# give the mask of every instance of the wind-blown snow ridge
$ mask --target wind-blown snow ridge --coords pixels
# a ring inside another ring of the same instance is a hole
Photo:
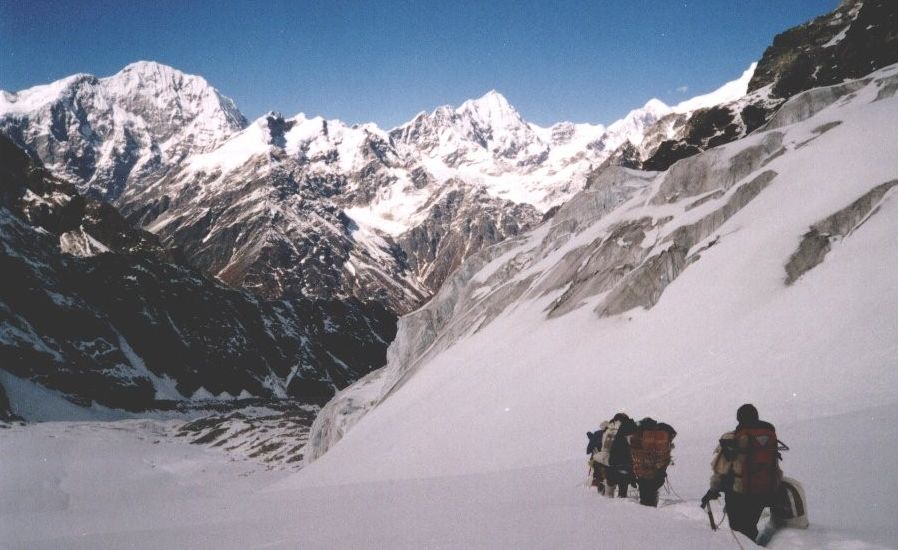
[[[748,89],[748,85],[757,67],[757,62],[753,62],[743,73],[738,79],[728,82],[719,88],[707,94],[700,95],[684,101],[678,104],[671,109],[678,113],[685,113],[696,110],[734,101],[746,95]]]

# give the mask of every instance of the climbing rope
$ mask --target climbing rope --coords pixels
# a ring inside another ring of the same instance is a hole
[[[672,485],[668,476],[665,481],[664,487],[668,494],[672,494],[671,493],[679,499],[679,502],[684,502],[687,500],[677,493],[677,492]]]
[[[730,526],[729,529],[734,540],[740,549],[741,550],[745,550],[743,546],[736,535],[735,536],[735,531]],[[724,515],[726,515],[726,510],[724,507]]]

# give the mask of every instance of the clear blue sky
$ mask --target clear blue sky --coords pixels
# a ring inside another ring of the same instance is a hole
[[[833,9],[839,0],[691,0],[495,1],[454,2],[379,0],[368,2],[317,1],[217,2],[209,0],[105,1],[0,0],[0,89],[17,90],[82,71],[106,77],[134,60],[155,60],[204,77],[237,104],[250,120],[272,109],[291,115],[301,111],[354,123],[374,121],[386,129],[412,118],[417,112],[479,96],[493,88],[501,91],[526,119],[545,125],[562,120],[609,123],[654,96],[671,104],[734,79],[760,55],[778,32]]]

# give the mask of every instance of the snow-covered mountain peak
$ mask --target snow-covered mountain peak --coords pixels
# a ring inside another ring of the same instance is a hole
[[[166,110],[174,123],[194,119],[204,130],[228,133],[241,129],[246,126],[247,122],[232,100],[223,96],[201,76],[187,74],[167,65],[151,61],[139,61],[126,66],[114,75],[99,80],[106,94],[113,98],[119,103],[137,110],[156,108]]]
[[[639,145],[642,141],[648,128],[660,119],[671,112],[671,108],[656,98],[652,98],[642,107],[631,111],[623,118],[609,125],[606,132],[596,144],[598,149],[602,151],[613,151],[628,141],[635,145]]]
[[[199,80],[206,84],[206,80],[199,76],[193,75],[189,75],[173,67],[154,61],[140,60],[127,65],[114,75],[104,78],[104,80],[119,80],[131,78],[131,79],[146,80],[152,79],[179,80],[187,79],[194,80]]]
[[[495,90],[491,90],[479,98],[467,100],[454,112],[461,117],[470,117],[487,127],[496,129],[514,127],[526,124],[521,116],[502,94]]]
[[[44,85],[39,85],[16,92],[0,90],[0,116],[8,114],[19,114],[41,109],[48,105],[61,99],[64,95],[69,94],[82,83],[96,84],[97,80],[92,74],[78,73]]]
[[[652,113],[663,115],[668,113],[670,111],[670,107],[660,100],[656,98],[652,98],[646,102],[646,104],[642,107],[642,111]]]
[[[719,88],[709,93],[697,96],[682,102],[673,107],[673,111],[679,113],[685,113],[734,101],[746,95],[748,89],[748,85],[757,67],[757,62],[753,62],[742,74],[740,77],[732,81],[728,82]]]
[[[248,124],[232,100],[223,96],[204,79],[156,62],[140,61],[130,64],[112,76],[101,78],[86,74],[77,74],[55,82],[14,93],[0,93],[0,129],[15,139],[18,145],[42,160],[47,167],[78,185],[81,192],[116,199],[131,183],[148,182],[162,176],[192,154],[210,152]]]

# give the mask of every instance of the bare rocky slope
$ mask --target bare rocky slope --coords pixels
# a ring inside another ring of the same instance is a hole
[[[394,337],[394,316],[383,307],[354,300],[298,299],[265,301],[243,291],[228,288],[185,265],[178,251],[164,248],[154,235],[134,228],[109,204],[79,195],[74,186],[52,176],[7,139],[0,137],[0,269],[5,275],[0,290],[0,366],[12,375],[61,392],[69,399],[86,407],[93,403],[130,410],[164,407],[189,398],[291,397],[307,403],[322,403],[338,389],[383,363],[384,345]]]

